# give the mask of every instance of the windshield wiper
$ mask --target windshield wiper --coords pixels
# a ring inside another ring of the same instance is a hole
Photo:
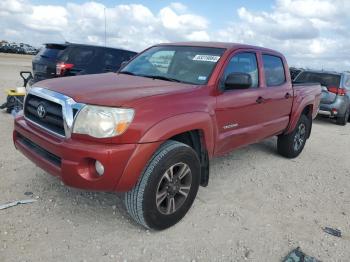
[[[142,76],[154,79],[164,80],[174,82],[183,82],[179,80],[174,78],[164,76],[158,75],[142,75]]]
[[[121,71],[118,73],[122,74],[133,75],[136,75],[132,72],[128,71]]]
[[[164,80],[174,82],[183,82],[179,80],[174,78],[158,75],[136,75],[135,73],[128,71],[121,71],[118,73],[122,74],[133,75],[145,77],[155,79]]]

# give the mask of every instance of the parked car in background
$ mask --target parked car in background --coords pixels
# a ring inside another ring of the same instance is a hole
[[[13,45],[9,44],[5,44],[0,47],[0,51],[3,53],[15,53],[15,47]]]
[[[336,123],[340,125],[346,125],[349,120],[350,114],[350,73],[347,72],[341,73],[326,71],[303,70],[296,78],[295,82],[299,83],[318,82],[322,85],[322,96],[320,106],[319,114],[327,116],[336,119]]]
[[[38,49],[37,49],[34,47],[27,44],[21,43],[6,43],[0,46],[0,52],[5,53],[25,54],[27,54],[34,55],[38,53]]]
[[[25,44],[23,44],[22,47],[24,54],[32,55],[36,55],[39,51],[39,50],[29,45]]]
[[[160,230],[170,227],[183,218],[193,203],[200,185],[207,186],[209,179],[209,159],[225,154],[240,147],[261,141],[269,137],[278,136],[277,150],[283,157],[294,158],[301,153],[311,133],[312,121],[317,114],[321,93],[320,84],[292,84],[286,60],[282,54],[269,49],[232,43],[190,43],[158,44],[139,54],[117,73],[111,73],[46,80],[35,84],[27,95],[22,116],[18,116],[15,120],[13,137],[16,148],[40,167],[61,179],[66,185],[90,190],[124,192],[124,201],[129,214],[144,227]]]
[[[293,82],[297,76],[304,70],[300,68],[290,67],[290,71],[291,79]]]
[[[47,43],[33,59],[32,63],[33,79],[30,84],[46,79],[58,77],[91,74],[95,74],[109,72],[117,72],[119,69],[123,61],[128,61],[138,53],[132,51],[107,47],[69,43],[61,44],[51,43]]]

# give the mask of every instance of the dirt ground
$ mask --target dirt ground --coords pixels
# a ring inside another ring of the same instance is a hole
[[[227,156],[211,161],[209,187],[200,189],[192,208],[182,221],[170,229],[160,232],[146,231],[131,221],[118,197],[110,193],[92,193],[66,187],[57,179],[45,173],[14,149],[12,141],[13,117],[0,111],[0,204],[19,199],[35,198],[38,202],[0,210],[0,261],[177,261],[280,261],[290,250],[299,246],[308,254],[324,261],[350,261],[350,126],[338,126],[325,119],[315,119],[312,135],[300,157],[291,161],[276,154],[276,138],[235,151]],[[21,84],[19,70],[30,69],[31,57],[0,54],[0,103],[5,99],[4,89]],[[333,237],[321,231],[326,225],[343,231],[343,238]],[[23,195],[31,191],[33,195]]]

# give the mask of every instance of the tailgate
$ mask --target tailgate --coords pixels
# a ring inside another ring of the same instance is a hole
[[[49,78],[55,77],[56,75],[56,66],[58,58],[66,48],[67,47],[66,45],[54,44],[46,44],[35,57],[32,62],[34,78],[37,81]]]
[[[334,102],[336,99],[337,98],[337,94],[335,93],[330,92],[327,87],[323,86],[322,85],[321,102],[323,104],[330,104],[334,103]]]

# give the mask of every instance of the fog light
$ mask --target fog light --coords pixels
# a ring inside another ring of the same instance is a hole
[[[101,176],[104,174],[104,167],[101,162],[100,162],[96,160],[95,163],[95,167],[96,171],[100,177]]]

